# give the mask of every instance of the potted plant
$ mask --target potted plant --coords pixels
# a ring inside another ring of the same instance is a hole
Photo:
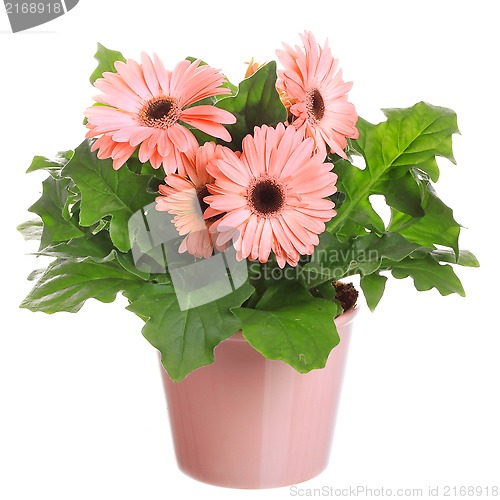
[[[310,32],[303,33],[302,45],[277,51],[281,70],[274,61],[261,65],[250,62],[246,78],[236,87],[218,70],[197,59],[187,58],[168,71],[158,57],[142,54],[140,63],[99,45],[91,81],[101,93],[85,112],[86,138],[75,150],[60,152],[54,160],[36,156],[28,170],[47,170],[41,198],[29,209],[38,217],[19,226],[25,237],[40,239],[39,255],[55,258],[43,272],[33,272],[34,287],[21,306],[46,313],[77,312],[89,298],[111,303],[120,292],[129,300],[128,309],[145,320],[144,335],[160,352],[178,463],[187,474],[213,484],[250,488],[278,486],[304,481],[318,474],[326,466],[358,292],[345,278],[356,275],[369,308],[374,311],[383,294],[389,273],[397,279],[412,277],[417,290],[437,289],[442,295],[465,293],[453,266],[479,266],[472,253],[459,249],[460,226],[434,189],[440,174],[436,156],[453,161],[452,135],[458,132],[455,112],[421,102],[408,109],[385,109],[386,120],[375,125],[360,118],[347,96],[352,84],[345,82],[327,44],[320,46]],[[371,203],[371,195],[382,195],[392,215],[385,222]]]

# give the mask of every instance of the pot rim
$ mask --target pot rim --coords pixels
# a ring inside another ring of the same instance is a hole
[[[359,306],[357,303],[355,306],[344,312],[341,315],[334,319],[335,324],[337,329],[342,328],[352,322],[359,311]],[[224,341],[229,341],[248,342],[243,336],[241,330],[238,331]]]
[[[356,315],[358,314],[359,310],[359,306],[360,305],[356,304],[355,305],[346,311],[344,312],[334,320],[337,327],[338,328],[345,326],[353,321]]]

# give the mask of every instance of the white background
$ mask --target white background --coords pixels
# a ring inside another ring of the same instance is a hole
[[[79,144],[83,138],[82,113],[95,93],[88,82],[97,41],[137,59],[142,51],[157,52],[170,69],[187,54],[199,57],[224,70],[234,83],[242,79],[247,59],[271,60],[282,41],[297,43],[300,30],[311,29],[321,42],[327,37],[347,79],[355,82],[350,97],[363,117],[374,122],[383,119],[379,108],[410,106],[420,100],[455,109],[462,134],[454,139],[457,167],[444,160],[437,191],[454,210],[456,219],[465,226],[461,245],[474,251],[483,265],[480,269],[458,269],[468,297],[442,297],[435,291],[416,293],[410,280],[391,280],[378,310],[372,315],[365,307],[357,318],[331,460],[326,472],[301,486],[307,488],[358,486],[404,488],[453,485],[500,486],[499,386],[500,376],[500,330],[498,324],[498,158],[499,128],[498,31],[495,2],[295,1],[202,2],[82,0],[74,10],[54,22],[17,35],[10,34],[6,14],[0,13],[1,232],[0,441],[0,498],[7,500],[73,500],[199,498],[290,498],[290,488],[259,491],[234,491],[201,484],[183,475],[176,467],[155,351],[141,335],[141,321],[126,310],[123,298],[109,306],[91,300],[78,315],[62,314],[51,316],[17,309],[31,285],[24,278],[43,263],[26,254],[36,249],[20,237],[14,227],[31,216],[26,210],[38,197],[43,173],[23,174],[35,154],[48,156]]]

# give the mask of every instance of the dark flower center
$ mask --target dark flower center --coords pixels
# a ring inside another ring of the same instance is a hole
[[[270,215],[279,211],[283,206],[285,202],[285,195],[282,187],[270,178],[257,183],[251,191],[249,196],[249,200],[255,211],[262,215]]]
[[[200,207],[202,213],[203,215],[205,211],[209,206],[204,200],[205,197],[210,195],[210,193],[207,187],[205,186],[197,192],[197,196]]]
[[[210,206],[204,200],[205,197],[211,195],[206,185],[204,187],[197,189],[197,197],[200,208],[202,214],[204,214],[206,210]],[[219,214],[205,220],[207,227],[210,227],[213,223],[222,218],[224,214]]]
[[[315,119],[319,121],[324,117],[325,111],[325,103],[323,98],[321,94],[318,89],[313,89],[310,93],[309,100],[310,98],[308,109],[310,113]]]
[[[171,126],[177,122],[181,113],[181,109],[174,98],[168,97],[159,97],[148,102],[143,108],[140,113],[140,121],[144,126],[165,129]]]
[[[152,103],[149,107],[146,113],[147,117],[152,120],[160,120],[167,117],[171,111],[173,106],[172,102],[168,100],[161,100]]]

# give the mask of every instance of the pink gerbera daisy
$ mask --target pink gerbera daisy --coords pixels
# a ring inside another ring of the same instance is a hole
[[[180,160],[179,154],[197,148],[198,144],[192,132],[182,122],[190,125],[214,137],[228,141],[232,138],[222,124],[235,123],[236,119],[231,113],[211,105],[191,106],[197,102],[208,97],[230,93],[229,89],[220,87],[226,78],[219,71],[207,65],[200,65],[200,61],[191,62],[187,60],[181,61],[173,71],[167,71],[156,54],[153,62],[148,55],[143,53],[140,64],[130,58],[126,63],[115,62],[116,73],[107,72],[93,84],[104,93],[93,98],[103,105],[87,108],[85,115],[88,120],[88,138],[101,136],[93,145],[92,150],[99,149],[98,158],[113,158],[113,168],[118,169],[127,161],[139,145],[139,161],[144,162],[150,161],[155,169],[163,163],[167,174],[175,171]]]
[[[218,233],[216,243],[221,246],[232,239],[239,259],[247,258],[265,263],[269,258],[271,251],[275,252],[279,267],[284,267],[285,263],[296,266],[301,255],[310,255],[319,241],[318,235],[325,230],[325,223],[336,215],[333,202],[324,198],[336,192],[335,184],[337,177],[331,170],[334,165],[324,162],[326,154],[317,152],[314,141],[292,127],[285,128],[282,123],[275,128],[266,126],[256,127],[253,135],[247,135],[242,142],[243,153],[239,156],[227,148],[222,148],[220,158],[209,164],[208,171],[215,179],[214,184],[207,187],[211,195],[205,198],[212,211],[207,215],[228,212],[213,224],[212,229]]]
[[[342,80],[342,71],[338,69],[338,61],[334,59],[327,41],[323,49],[319,46],[311,32],[305,32],[301,37],[304,47],[297,47],[293,48],[284,43],[285,50],[277,50],[277,57],[286,69],[278,71],[277,87],[283,99],[288,105],[292,125],[297,129],[303,131],[306,137],[312,137],[320,148],[327,144],[332,151],[345,158],[346,138],[357,138],[359,133],[355,126],[358,118],[354,105],[347,101],[347,93],[352,87],[352,82],[347,83]]]
[[[185,237],[179,247],[179,253],[187,252],[198,258],[209,258],[213,252],[213,244],[209,229],[217,217],[204,219],[204,214],[208,206],[203,200],[209,194],[207,186],[214,182],[214,178],[206,170],[208,163],[216,159],[222,146],[217,146],[212,142],[208,142],[195,151],[182,155],[183,167],[187,177],[173,173],[166,176],[165,181],[166,185],[159,185],[160,196],[156,197],[157,211],[165,211],[174,215],[173,222],[180,235]]]

